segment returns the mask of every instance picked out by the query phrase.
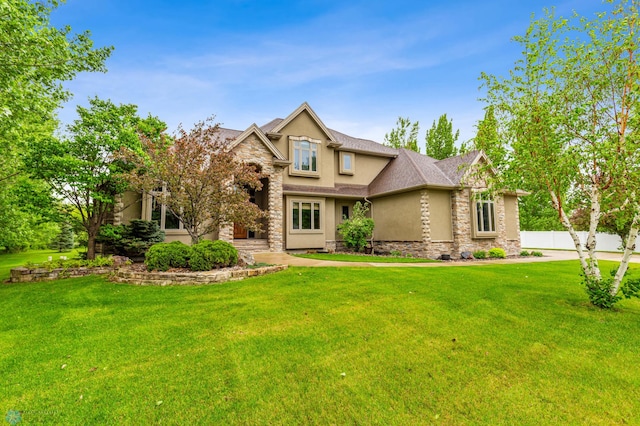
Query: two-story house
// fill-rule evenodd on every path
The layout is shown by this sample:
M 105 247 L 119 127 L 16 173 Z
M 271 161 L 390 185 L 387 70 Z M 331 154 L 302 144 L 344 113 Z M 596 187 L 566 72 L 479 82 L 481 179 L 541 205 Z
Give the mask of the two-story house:
M 377 251 L 397 250 L 417 256 L 436 258 L 445 253 L 456 259 L 463 252 L 502 247 L 510 254 L 519 254 L 520 246 L 517 194 L 508 192 L 490 195 L 476 174 L 471 172 L 478 163 L 489 161 L 481 151 L 439 160 L 404 149 L 394 149 L 373 141 L 352 137 L 326 127 L 309 105 L 305 103 L 284 119 L 275 119 L 260 127 L 254 124 L 243 130 L 220 129 L 220 137 L 228 140 L 238 160 L 255 165 L 265 176 L 262 190 L 252 193 L 252 201 L 269 213 L 261 233 L 249 232 L 243 228 L 230 226 L 209 237 L 222 239 L 241 246 L 251 242 L 265 250 L 276 251 L 304 249 L 334 250 L 342 246 L 336 225 L 351 215 L 356 201 L 369 201 L 371 218 L 375 221 L 374 244 Z M 126 194 L 122 204 L 130 205 L 116 216 L 116 223 L 138 218 L 158 220 L 167 235 L 167 241 L 178 239 L 188 243 L 190 239 L 179 223 L 148 195 L 136 201 L 134 194 Z

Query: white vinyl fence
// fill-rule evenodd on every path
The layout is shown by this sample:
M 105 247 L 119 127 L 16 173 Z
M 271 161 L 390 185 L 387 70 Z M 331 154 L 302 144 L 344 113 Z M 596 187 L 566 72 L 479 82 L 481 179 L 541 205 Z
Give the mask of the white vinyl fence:
M 558 249 L 575 250 L 575 246 L 571 237 L 568 231 L 520 231 L 521 241 L 521 247 L 529 249 Z M 619 236 L 610 234 L 601 233 L 597 233 L 596 238 L 596 245 L 597 251 L 606 251 L 621 252 L 622 241 Z M 578 232 L 583 248 L 588 234 L 588 232 Z

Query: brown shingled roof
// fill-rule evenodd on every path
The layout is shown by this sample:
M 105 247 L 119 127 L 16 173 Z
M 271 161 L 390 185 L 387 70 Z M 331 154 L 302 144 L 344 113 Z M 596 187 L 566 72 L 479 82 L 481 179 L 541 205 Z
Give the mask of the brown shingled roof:
M 224 128 L 219 128 L 218 135 L 219 139 L 223 141 L 236 139 L 239 135 L 243 133 L 242 131 Z
M 401 191 L 409 189 L 430 186 L 453 188 L 459 186 L 465 170 L 464 166 L 472 164 L 479 153 L 475 151 L 462 156 L 458 156 L 439 161 L 433 158 L 405 149 L 400 149 L 398 157 L 389 163 L 375 179 L 369 184 L 369 195 L 372 196 Z
M 435 165 L 456 185 L 461 185 L 461 180 L 468 166 L 474 163 L 481 154 L 480 151 L 475 150 L 469 152 L 466 154 L 452 157 L 438 161 Z
M 261 126 L 260 127 L 260 128 L 265 134 L 268 133 L 279 124 L 284 120 L 280 118 L 276 118 Z
M 332 129 L 329 129 L 337 140 L 342 143 L 340 150 L 343 151 L 350 151 L 366 153 L 388 157 L 396 157 L 398 154 L 398 150 L 381 144 L 374 141 L 360 138 L 356 138 L 337 131 Z

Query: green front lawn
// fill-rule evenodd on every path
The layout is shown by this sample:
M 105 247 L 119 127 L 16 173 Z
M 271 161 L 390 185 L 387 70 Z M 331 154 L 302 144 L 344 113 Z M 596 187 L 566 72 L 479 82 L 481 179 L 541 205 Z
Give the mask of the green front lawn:
M 403 257 L 386 256 L 366 255 L 361 255 L 345 253 L 311 253 L 307 254 L 295 254 L 295 256 L 305 258 L 320 260 L 348 262 L 384 263 L 423 263 L 438 262 L 435 260 L 421 258 Z
M 282 273 L 221 285 L 185 287 L 141 287 L 109 283 L 99 276 L 51 282 L 0 286 L 0 416 L 13 409 L 23 411 L 21 424 L 443 424 L 640 424 L 640 301 L 621 301 L 618 311 L 609 312 L 591 308 L 579 283 L 577 261 L 547 263 L 431 268 L 292 268 Z

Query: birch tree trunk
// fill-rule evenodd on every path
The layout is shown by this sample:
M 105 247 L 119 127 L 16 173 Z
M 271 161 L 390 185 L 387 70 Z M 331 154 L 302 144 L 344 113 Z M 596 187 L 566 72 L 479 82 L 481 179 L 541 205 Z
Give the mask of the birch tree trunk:
M 618 294 L 622 280 L 625 275 L 629 265 L 629 260 L 634 250 L 638 234 L 638 224 L 640 221 L 640 212 L 636 212 L 626 242 L 625 247 L 621 261 L 613 281 L 610 291 L 611 295 L 614 296 Z

